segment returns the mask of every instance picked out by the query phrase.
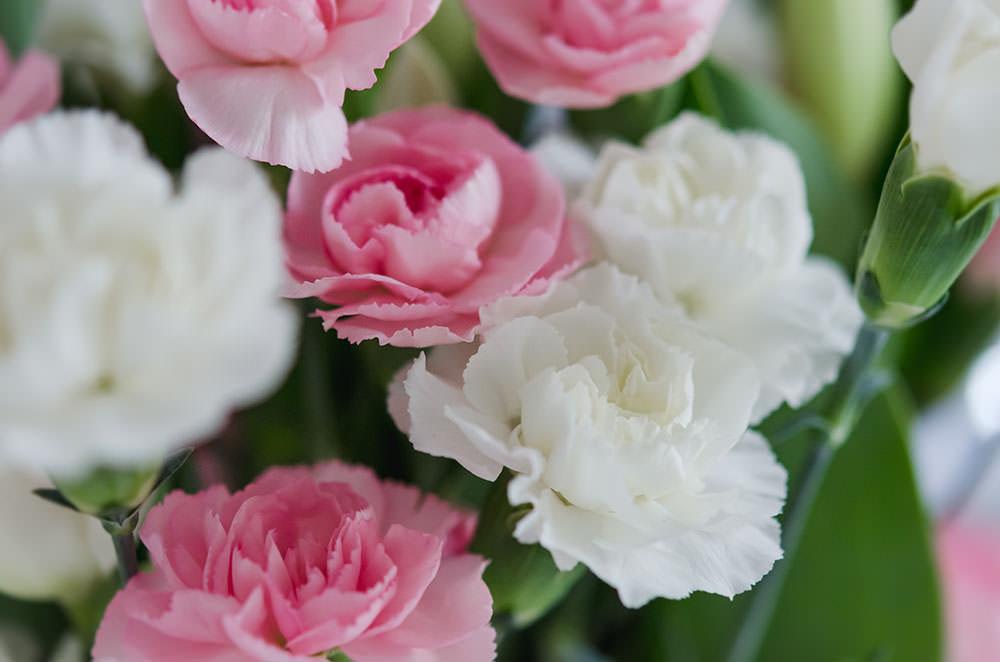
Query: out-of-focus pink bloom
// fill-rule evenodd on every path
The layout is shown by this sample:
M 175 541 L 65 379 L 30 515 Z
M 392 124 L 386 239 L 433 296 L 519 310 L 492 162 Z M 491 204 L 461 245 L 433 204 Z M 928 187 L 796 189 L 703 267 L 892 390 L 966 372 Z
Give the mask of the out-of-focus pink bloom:
M 661 87 L 683 76 L 706 55 L 716 26 L 723 13 L 727 0 L 464 0 L 477 25 L 477 39 L 480 50 L 501 87 L 508 93 L 535 103 L 580 108 L 607 106 L 623 95 Z
M 134 577 L 109 605 L 97 635 L 93 658 L 98 662 L 193 662 L 315 662 L 316 657 L 338 649 L 357 662 L 488 662 L 495 657 L 494 633 L 489 624 L 493 602 L 481 576 L 485 561 L 464 552 L 474 530 L 474 517 L 405 485 L 379 481 L 370 470 L 333 462 L 313 468 L 273 468 L 241 492 L 231 494 L 220 485 L 194 495 L 175 492 L 151 511 L 141 532 L 155 570 Z
M 37 51 L 29 51 L 17 63 L 12 60 L 2 39 L 0 39 L 0 135 L 15 124 L 51 110 L 57 104 L 60 94 L 60 73 L 58 63 L 50 57 Z
M 588 246 L 580 228 L 565 219 L 565 199 L 560 185 L 530 153 L 519 147 L 486 120 L 473 114 L 445 107 L 391 112 L 351 126 L 352 160 L 331 173 L 312 175 L 294 173 L 289 187 L 285 234 L 291 274 L 299 284 L 288 293 L 295 298 L 315 296 L 340 307 L 319 313 L 326 325 L 354 343 L 371 338 L 396 346 L 424 346 L 473 340 L 480 326 L 480 307 L 507 296 L 537 293 L 576 268 L 585 258 Z
M 983 245 L 970 263 L 965 272 L 963 279 L 968 287 L 983 293 L 1000 293 L 1000 223 L 990 234 Z
M 384 66 L 390 52 L 423 27 L 437 10 L 441 0 L 144 0 L 147 18 L 156 46 L 167 67 L 179 79 L 179 97 L 192 120 L 217 143 L 236 154 L 307 172 L 332 170 L 347 156 L 347 124 L 341 108 L 346 89 L 369 89 L 376 81 L 375 70 Z
M 946 613 L 948 648 L 947 662 L 992 662 L 1000 658 L 1000 537 L 981 530 L 967 528 L 963 525 L 949 524 L 940 529 L 937 536 L 937 549 Z

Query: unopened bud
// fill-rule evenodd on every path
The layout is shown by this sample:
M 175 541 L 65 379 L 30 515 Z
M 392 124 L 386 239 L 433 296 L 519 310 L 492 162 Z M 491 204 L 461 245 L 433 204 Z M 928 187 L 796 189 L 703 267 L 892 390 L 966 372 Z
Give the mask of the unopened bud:
M 949 289 L 982 245 L 1000 215 L 1000 191 L 993 190 L 970 200 L 966 191 L 955 181 L 941 174 L 919 172 L 916 163 L 915 145 L 906 137 L 897 153 L 887 176 L 875 220 L 865 244 L 857 272 L 857 293 L 861 306 L 873 322 L 886 328 L 903 328 L 920 321 L 934 312 L 945 299 Z

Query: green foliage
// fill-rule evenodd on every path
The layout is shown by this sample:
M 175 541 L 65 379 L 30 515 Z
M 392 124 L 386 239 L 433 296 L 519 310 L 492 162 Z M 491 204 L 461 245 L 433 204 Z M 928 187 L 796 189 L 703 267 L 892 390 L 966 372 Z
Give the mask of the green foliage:
M 31 43 L 34 31 L 43 3 L 39 0 L 1 0 L 0 5 L 0 34 L 10 52 L 16 55 L 25 50 Z

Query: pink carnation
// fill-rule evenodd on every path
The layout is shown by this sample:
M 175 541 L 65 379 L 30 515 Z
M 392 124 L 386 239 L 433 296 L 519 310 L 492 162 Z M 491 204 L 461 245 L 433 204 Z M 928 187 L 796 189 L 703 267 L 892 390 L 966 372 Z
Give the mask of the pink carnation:
M 60 73 L 58 63 L 47 55 L 34 51 L 26 53 L 16 64 L 12 61 L 3 41 L 0 38 L 0 135 L 15 124 L 51 110 L 57 104 L 60 94 Z
M 488 662 L 495 658 L 494 633 L 490 626 L 492 598 L 481 576 L 485 563 L 481 558 L 464 552 L 474 530 L 474 517 L 405 485 L 379 481 L 369 470 L 333 462 L 313 468 L 279 468 L 268 471 L 246 489 L 233 495 L 220 485 L 194 495 L 175 492 L 150 511 L 141 533 L 155 569 L 135 577 L 109 604 L 92 650 L 96 662 L 316 662 L 315 656 L 338 650 L 357 662 Z
M 319 175 L 293 174 L 289 190 L 285 232 L 291 274 L 300 283 L 288 295 L 296 297 L 316 296 L 340 307 L 319 313 L 326 325 L 354 343 L 371 338 L 398 346 L 423 346 L 472 340 L 480 327 L 479 307 L 506 296 L 538 292 L 576 268 L 585 257 L 586 243 L 578 227 L 565 219 L 562 187 L 531 154 L 517 146 L 488 121 L 473 114 L 445 107 L 388 113 L 350 127 L 353 159 L 334 172 Z
M 376 81 L 374 70 L 383 66 L 391 52 L 426 24 L 437 10 L 441 0 L 144 0 L 148 23 L 158 51 L 168 68 L 179 79 L 178 94 L 189 116 L 213 141 L 239 155 L 308 172 L 334 169 L 347 156 L 346 121 L 341 108 L 346 89 L 369 89 Z
M 937 548 L 947 625 L 948 655 L 949 662 L 985 662 L 996 660 L 1000 647 L 1000 537 L 987 532 L 952 524 L 941 529 L 937 536 Z
M 481 52 L 500 85 L 509 94 L 535 103 L 578 108 L 589 108 L 609 105 L 623 95 L 658 88 L 676 80 L 693 68 L 707 53 L 714 30 L 728 0 L 464 0 L 477 25 L 477 40 Z

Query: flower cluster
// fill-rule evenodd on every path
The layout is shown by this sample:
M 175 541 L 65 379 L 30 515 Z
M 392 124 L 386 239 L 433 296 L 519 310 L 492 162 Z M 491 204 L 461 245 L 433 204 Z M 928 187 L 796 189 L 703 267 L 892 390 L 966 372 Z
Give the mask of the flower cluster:
M 540 542 L 564 571 L 581 562 L 618 590 L 624 605 L 638 607 L 655 597 L 683 597 L 698 589 L 730 596 L 750 588 L 781 555 L 777 516 L 785 497 L 785 474 L 764 439 L 748 429 L 783 402 L 799 407 L 833 379 L 860 326 L 862 317 L 843 273 L 829 262 L 805 256 L 812 233 L 801 172 L 791 152 L 762 135 L 729 133 L 693 115 L 684 115 L 648 138 L 641 149 L 613 143 L 605 147 L 573 210 L 592 227 L 607 262 L 586 269 L 540 296 L 502 300 L 484 309 L 486 329 L 477 347 L 436 348 L 401 376 L 390 398 L 390 410 L 418 450 L 452 458 L 483 479 L 495 480 L 505 467 L 515 473 L 507 493 L 512 505 L 531 505 L 513 533 L 523 543 Z
M 0 529 L 0 591 L 21 599 L 58 601 L 70 610 L 96 662 L 490 662 L 498 656 L 493 606 L 516 629 L 553 607 L 584 568 L 613 588 L 628 609 L 701 591 L 732 597 L 757 584 L 785 553 L 780 522 L 789 478 L 766 435 L 813 427 L 832 456 L 877 384 L 871 373 L 873 325 L 905 327 L 939 303 L 1000 216 L 996 66 L 1000 64 L 999 0 L 919 0 L 893 33 L 894 50 L 912 83 L 911 129 L 893 158 L 853 291 L 838 262 L 810 253 L 815 232 L 799 154 L 762 130 L 734 130 L 725 106 L 747 103 L 741 127 L 772 102 L 711 64 L 701 67 L 727 0 L 456 0 L 438 23 L 439 0 L 142 0 L 50 0 L 38 13 L 38 41 L 67 65 L 65 107 L 95 97 L 102 109 L 59 109 L 60 65 L 37 50 L 11 54 L 0 41 Z M 618 110 L 649 133 L 638 145 L 587 128 Z M 447 49 L 463 42 L 483 55 L 460 81 Z M 362 95 L 385 66 L 404 93 Z M 177 78 L 177 105 L 161 104 L 160 75 Z M 406 107 L 405 99 L 439 97 L 464 106 Z M 104 596 L 115 551 L 123 589 Z M 313 329 L 298 343 L 299 309 L 314 311 Z M 430 22 L 455 45 L 413 37 Z M 178 472 L 191 446 L 209 441 L 189 469 Z M 573 114 L 656 89 L 607 111 Z M 549 642 L 563 657 L 599 654 Z M 163 133 L 149 127 L 173 111 L 175 123 Z M 410 478 L 419 488 L 377 476 Z M 266 407 L 241 411 L 274 394 Z

